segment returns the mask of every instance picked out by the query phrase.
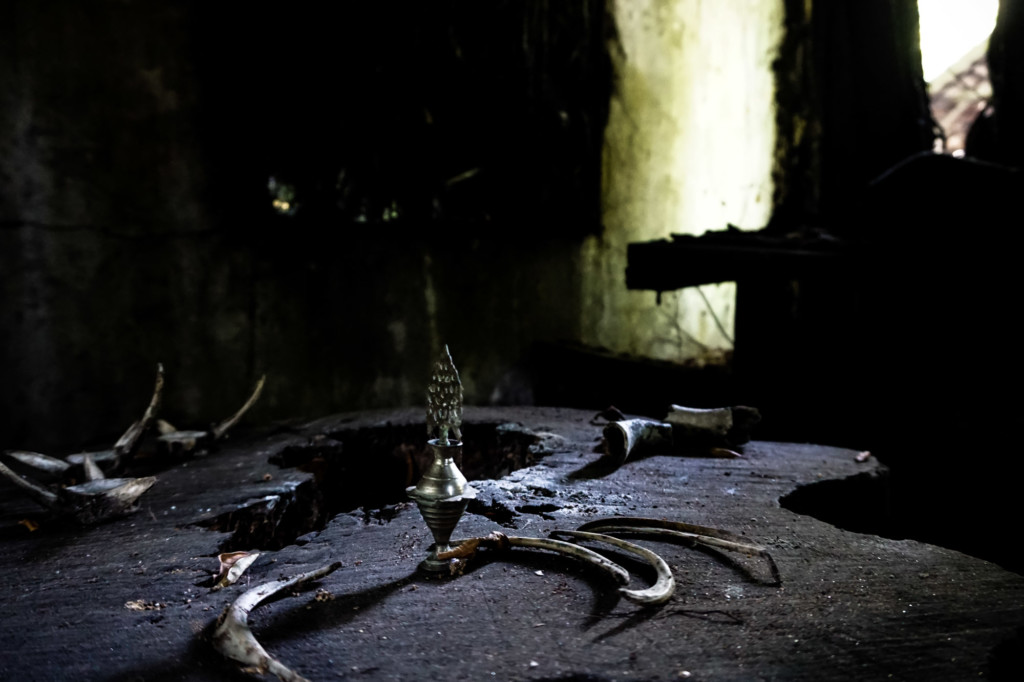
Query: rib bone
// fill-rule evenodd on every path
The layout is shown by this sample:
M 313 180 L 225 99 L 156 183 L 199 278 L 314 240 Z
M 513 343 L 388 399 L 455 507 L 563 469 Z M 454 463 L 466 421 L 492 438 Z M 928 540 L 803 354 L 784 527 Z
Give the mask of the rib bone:
M 493 531 L 489 536 L 472 538 L 461 541 L 452 551 L 438 553 L 437 558 L 441 560 L 467 560 L 475 555 L 477 548 L 482 545 L 486 547 L 505 549 L 509 547 L 523 547 L 548 550 L 581 560 L 609 574 L 620 584 L 625 585 L 629 583 L 629 574 L 625 569 L 596 552 L 569 542 L 548 538 L 540 538 L 509 536 Z
M 161 433 L 158 437 L 158 442 L 165 454 L 186 456 L 224 437 L 229 429 L 235 425 L 257 401 L 261 394 L 265 383 L 266 375 L 262 375 L 256 384 L 252 393 L 240 409 L 226 419 L 212 427 L 209 431 L 193 430 L 188 431 L 176 430 L 165 421 L 157 425 Z
M 655 583 L 651 587 L 641 590 L 631 590 L 624 587 L 619 589 L 620 594 L 633 602 L 645 605 L 655 605 L 663 603 L 671 598 L 675 587 L 674 578 L 668 565 L 660 556 L 648 549 L 632 543 L 608 535 L 581 531 L 554 531 L 552 534 L 606 543 L 640 556 L 649 562 L 654 567 L 657 577 Z
M 593 531 L 651 537 L 664 537 L 720 549 L 739 552 L 748 556 L 756 556 L 766 559 L 774 584 L 781 584 L 781 577 L 778 567 L 766 548 L 751 542 L 742 536 L 724 530 L 680 522 L 638 517 L 613 517 L 615 518 L 600 519 L 580 525 L 579 530 Z
M 119 468 L 127 460 L 134 456 L 141 436 L 155 417 L 160 404 L 164 382 L 164 369 L 162 363 L 158 363 L 154 391 L 143 417 L 132 424 L 113 446 L 116 454 L 116 462 L 115 467 Z
M 251 395 L 238 411 L 228 418 L 213 427 L 211 433 L 214 440 L 218 440 L 222 438 L 230 428 L 234 426 L 251 407 L 256 403 L 262 392 L 267 375 L 262 375 L 258 381 Z
M 247 591 L 226 608 L 220 617 L 214 630 L 212 642 L 215 649 L 224 656 L 243 665 L 243 672 L 263 674 L 271 672 L 284 682 L 309 682 L 304 677 L 285 666 L 266 652 L 249 629 L 247 620 L 250 613 L 268 598 L 306 582 L 326 576 L 341 566 L 340 561 L 321 568 L 286 579 L 266 583 Z

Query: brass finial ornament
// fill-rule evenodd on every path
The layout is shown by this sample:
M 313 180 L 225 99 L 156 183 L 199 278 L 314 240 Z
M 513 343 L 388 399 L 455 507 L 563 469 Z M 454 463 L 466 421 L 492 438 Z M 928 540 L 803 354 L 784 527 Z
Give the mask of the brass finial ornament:
M 470 500 L 476 498 L 476 490 L 471 487 L 456 464 L 456 458 L 461 459 L 462 448 L 461 435 L 463 392 L 461 383 L 447 346 L 445 346 L 434 366 L 427 392 L 427 414 L 428 450 L 434 459 L 417 485 L 407 489 L 407 493 L 416 503 L 435 540 L 427 557 L 420 565 L 423 569 L 434 572 L 448 571 L 450 561 L 438 559 L 437 555 L 451 550 L 450 539 Z
M 446 344 L 442 349 L 439 359 L 435 362 L 427 392 L 427 431 L 428 439 L 436 438 L 444 447 L 449 444 L 449 432 L 457 441 L 461 441 L 461 434 L 463 391 L 460 379 Z

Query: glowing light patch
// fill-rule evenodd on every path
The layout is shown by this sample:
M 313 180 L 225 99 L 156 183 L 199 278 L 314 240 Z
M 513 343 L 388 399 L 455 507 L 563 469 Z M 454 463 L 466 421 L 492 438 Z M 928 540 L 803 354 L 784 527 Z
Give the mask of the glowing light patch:
M 982 42 L 987 40 L 994 27 L 1000 0 L 918 0 L 922 62 L 925 80 L 931 82 Z

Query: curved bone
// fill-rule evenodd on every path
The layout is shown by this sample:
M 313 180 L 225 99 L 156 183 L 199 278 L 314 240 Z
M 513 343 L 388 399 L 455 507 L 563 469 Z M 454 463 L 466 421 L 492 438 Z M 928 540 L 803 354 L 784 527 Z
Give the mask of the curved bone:
M 743 537 L 725 530 L 679 522 L 639 517 L 615 517 L 592 521 L 581 525 L 577 530 L 627 534 L 649 537 L 664 537 L 742 553 L 748 556 L 758 556 L 766 559 L 773 579 L 776 584 L 781 584 L 781 575 L 775 561 L 765 547 L 751 542 Z
M 160 404 L 164 382 L 164 369 L 162 363 L 158 363 L 154 391 L 149 404 L 142 418 L 133 423 L 119 439 L 113 447 L 120 465 L 122 458 L 129 458 L 134 455 L 140 437 L 155 417 Z
M 308 581 L 318 579 L 329 574 L 341 566 L 341 562 L 336 562 L 328 566 L 290 578 L 263 584 L 244 593 L 224 610 L 218 621 L 213 634 L 212 643 L 215 649 L 224 656 L 243 665 L 243 672 L 263 674 L 269 671 L 285 682 L 309 682 L 305 678 L 288 668 L 268 654 L 255 638 L 248 626 L 247 620 L 250 613 L 268 598 Z
M 98 462 L 109 463 L 115 470 L 124 463 L 124 458 L 133 455 L 142 434 L 152 421 L 159 406 L 164 380 L 163 365 L 158 363 L 154 393 L 142 418 L 131 425 L 112 450 L 71 455 L 64 461 L 38 453 L 11 450 L 7 455 L 41 471 L 69 476 L 69 468 L 83 466 L 86 483 L 59 488 L 54 492 L 18 475 L 0 462 L 0 473 L 27 492 L 36 502 L 60 515 L 69 516 L 84 524 L 119 516 L 137 510 L 136 500 L 157 481 L 154 477 L 106 479 Z
M 548 550 L 581 560 L 609 574 L 620 584 L 625 585 L 629 583 L 629 573 L 622 567 L 596 552 L 572 543 L 549 538 L 540 538 L 508 536 L 495 532 L 486 537 L 478 537 L 460 541 L 456 547 L 450 551 L 438 553 L 437 558 L 441 560 L 467 560 L 473 556 L 479 546 L 503 549 L 513 546 Z
M 251 395 L 239 410 L 225 420 L 213 426 L 209 431 L 193 430 L 184 431 L 175 429 L 172 425 L 162 420 L 158 420 L 158 429 L 160 433 L 157 440 L 165 454 L 187 456 L 200 449 L 206 447 L 215 441 L 224 437 L 229 429 L 234 426 L 257 401 L 262 392 L 266 377 L 264 374 L 258 381 Z
M 606 543 L 640 556 L 649 562 L 654 567 L 657 577 L 655 582 L 651 587 L 640 590 L 631 590 L 624 587 L 619 589 L 620 594 L 633 602 L 645 605 L 653 605 L 660 604 L 670 599 L 674 591 L 675 586 L 674 579 L 670 567 L 659 555 L 648 549 L 632 543 L 608 535 L 581 531 L 554 531 L 552 534 Z
M 86 479 L 95 480 L 89 477 L 96 475 L 94 470 L 91 475 L 86 462 L 91 459 L 93 465 L 101 471 L 120 471 L 124 464 L 134 456 L 141 441 L 141 437 L 154 419 L 160 404 L 164 382 L 164 370 L 162 364 L 158 363 L 154 391 L 149 404 L 142 418 L 134 422 L 118 440 L 111 450 L 81 453 L 77 453 L 67 456 L 67 460 L 71 465 L 86 466 Z
M 629 573 L 622 567 L 596 552 L 572 543 L 549 538 L 517 537 L 511 536 L 507 539 L 512 546 L 528 547 L 552 551 L 579 559 L 600 569 L 609 574 L 625 586 L 629 581 Z
M 218 440 L 223 437 L 230 428 L 234 426 L 255 403 L 261 395 L 265 381 L 267 375 L 262 375 L 258 381 L 252 393 L 248 399 L 238 411 L 228 418 L 216 425 L 211 429 L 211 433 L 214 440 Z
M 34 501 L 58 514 L 72 517 L 79 522 L 85 524 L 118 516 L 135 511 L 137 499 L 156 482 L 156 477 L 133 478 L 95 479 L 82 484 L 59 488 L 55 493 L 19 475 L 0 462 L 0 473 L 27 492 Z
M 26 491 L 31 498 L 43 506 L 52 509 L 58 508 L 59 504 L 58 499 L 56 494 L 19 475 L 0 461 L 0 473 L 6 477 L 19 487 Z

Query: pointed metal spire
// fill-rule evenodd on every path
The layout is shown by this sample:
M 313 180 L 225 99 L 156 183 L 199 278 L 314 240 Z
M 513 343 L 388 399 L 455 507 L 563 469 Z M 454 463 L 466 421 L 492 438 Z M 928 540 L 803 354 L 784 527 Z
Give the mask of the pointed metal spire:
M 449 445 L 449 433 L 457 441 L 461 441 L 461 429 L 463 406 L 463 390 L 458 372 L 454 365 L 447 345 L 445 344 L 437 361 L 435 362 L 427 392 L 427 431 L 428 439 L 437 438 L 441 445 Z

